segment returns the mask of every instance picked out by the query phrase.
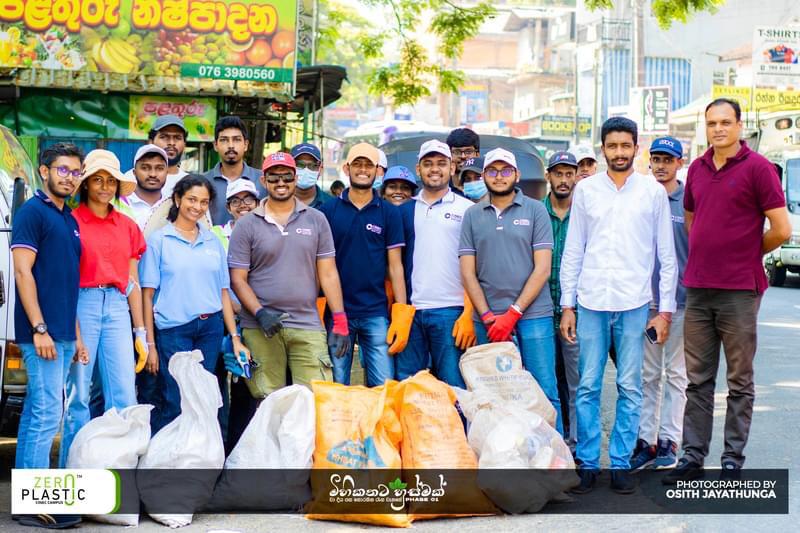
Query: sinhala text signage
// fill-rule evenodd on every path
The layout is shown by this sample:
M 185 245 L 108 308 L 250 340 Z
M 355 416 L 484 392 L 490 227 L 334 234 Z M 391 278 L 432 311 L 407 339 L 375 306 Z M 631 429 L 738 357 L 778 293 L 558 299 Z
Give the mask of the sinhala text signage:
M 204 98 L 140 95 L 132 95 L 129 99 L 129 138 L 134 139 L 146 139 L 155 121 L 159 116 L 171 114 L 182 118 L 186 127 L 189 141 L 213 141 L 214 128 L 217 117 L 216 98 Z
M 712 99 L 724 97 L 733 99 L 739 102 L 742 111 L 758 110 L 762 112 L 789 111 L 800 110 L 800 91 L 760 88 L 756 88 L 754 92 L 748 87 L 713 85 L 712 90 Z
M 218 0 L 214 1 L 172 0 L 0 0 L 0 67 L 35 68 L 58 70 L 84 70 L 124 74 L 274 82 L 292 82 L 295 63 L 297 0 Z

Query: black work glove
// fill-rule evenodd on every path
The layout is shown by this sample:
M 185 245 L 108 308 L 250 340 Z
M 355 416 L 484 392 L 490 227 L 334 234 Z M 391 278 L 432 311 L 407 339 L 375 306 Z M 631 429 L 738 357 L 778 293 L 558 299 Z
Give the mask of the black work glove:
M 262 307 L 256 314 L 255 317 L 267 337 L 270 338 L 280 331 L 282 329 L 283 325 L 281 321 L 289 317 L 288 313 L 277 313 L 268 311 L 267 309 Z
M 329 353 L 338 358 L 342 357 L 347 353 L 350 348 L 350 339 L 349 335 L 343 335 L 332 332 L 329 332 L 327 341 L 329 349 Z

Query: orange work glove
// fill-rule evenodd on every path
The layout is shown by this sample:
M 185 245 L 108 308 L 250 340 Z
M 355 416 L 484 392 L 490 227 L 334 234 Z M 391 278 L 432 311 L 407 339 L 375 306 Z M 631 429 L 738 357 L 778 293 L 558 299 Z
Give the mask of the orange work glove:
M 386 341 L 390 346 L 388 350 L 390 354 L 394 355 L 403 351 L 407 344 L 409 337 L 415 312 L 415 308 L 411 305 L 406 304 L 394 303 L 391 310 L 391 323 L 388 330 Z
M 460 350 L 465 350 L 475 345 L 477 340 L 472 317 L 473 313 L 473 306 L 466 292 L 464 295 L 464 309 L 462 313 L 455 322 L 452 331 L 452 335 L 455 339 L 455 344 Z
M 389 279 L 385 279 L 385 292 L 387 299 L 388 309 L 391 313 L 391 309 L 394 302 L 394 296 L 392 283 Z
M 320 317 L 320 321 L 324 324 L 324 318 L 325 310 L 327 303 L 326 297 L 318 297 L 316 300 L 316 305 L 318 313 Z

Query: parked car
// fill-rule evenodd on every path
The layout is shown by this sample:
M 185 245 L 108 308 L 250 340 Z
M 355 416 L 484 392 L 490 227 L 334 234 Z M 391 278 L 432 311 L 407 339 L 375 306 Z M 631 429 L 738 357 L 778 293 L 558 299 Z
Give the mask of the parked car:
M 27 154 L 14 135 L 7 127 L 0 126 L 0 208 L 0 363 L 0 383 L 0 436 L 16 436 L 27 383 L 27 375 L 20 351 L 14 340 L 14 310 L 15 292 L 14 273 L 10 249 L 11 229 L 16 210 L 37 188 L 41 188 L 42 182 L 37 171 Z
M 540 199 L 544 198 L 547 190 L 544 174 L 544 165 L 536 149 L 527 141 L 513 137 L 494 135 L 480 135 L 480 151 L 482 155 L 495 148 L 501 147 L 512 152 L 515 156 L 521 175 L 520 186 L 524 194 L 533 198 Z M 414 172 L 416 167 L 419 149 L 424 142 L 431 139 L 446 140 L 448 134 L 442 133 L 430 133 L 391 141 L 379 147 L 386 153 L 389 166 L 402 165 Z

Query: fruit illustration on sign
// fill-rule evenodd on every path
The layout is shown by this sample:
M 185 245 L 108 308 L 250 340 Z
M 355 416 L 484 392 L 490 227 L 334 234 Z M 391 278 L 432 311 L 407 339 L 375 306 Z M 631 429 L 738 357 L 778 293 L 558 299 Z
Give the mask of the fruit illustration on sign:
M 281 59 L 294 50 L 295 44 L 295 36 L 293 32 L 285 31 L 279 31 L 273 36 L 272 43 L 272 51 L 275 56 Z
M 268 42 L 263 39 L 256 39 L 250 48 L 246 52 L 247 61 L 252 65 L 261 66 L 266 64 L 272 57 L 272 51 Z

